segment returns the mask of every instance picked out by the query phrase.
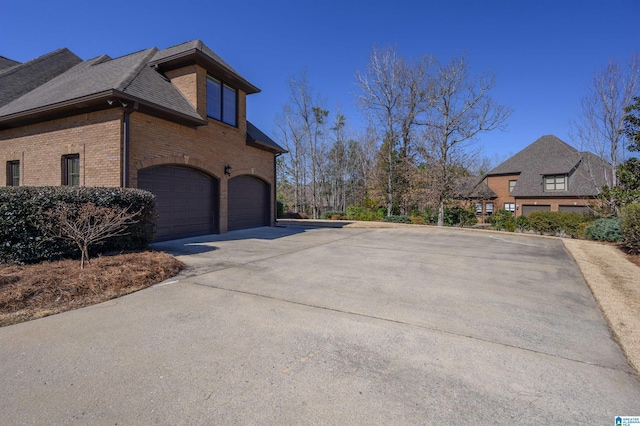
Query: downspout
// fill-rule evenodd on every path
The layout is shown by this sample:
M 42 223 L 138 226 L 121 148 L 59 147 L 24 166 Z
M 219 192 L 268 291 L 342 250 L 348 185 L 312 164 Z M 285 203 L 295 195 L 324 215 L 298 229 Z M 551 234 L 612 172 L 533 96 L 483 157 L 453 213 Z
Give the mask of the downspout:
M 134 102 L 133 107 L 125 109 L 123 116 L 123 163 L 121 181 L 121 186 L 124 188 L 129 187 L 129 164 L 130 136 L 130 117 L 131 113 L 137 110 L 139 106 L 138 102 Z

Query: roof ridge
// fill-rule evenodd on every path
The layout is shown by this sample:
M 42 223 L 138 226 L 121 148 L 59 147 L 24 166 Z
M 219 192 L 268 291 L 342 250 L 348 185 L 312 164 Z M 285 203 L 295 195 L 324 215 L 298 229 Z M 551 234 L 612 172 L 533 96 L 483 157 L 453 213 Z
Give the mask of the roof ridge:
M 147 65 L 151 59 L 155 55 L 158 50 L 156 47 L 152 47 L 139 52 L 137 54 L 145 53 L 141 59 L 138 65 L 128 72 L 123 77 L 117 85 L 118 89 L 122 91 L 126 90 L 126 89 L 140 73 Z
M 77 57 L 72 51 L 65 47 L 56 50 L 52 52 L 47 53 L 38 57 L 22 63 L 18 62 L 18 63 L 10 67 L 0 71 L 0 77 L 6 76 L 16 72 L 21 69 L 43 61 L 49 58 L 63 53 L 67 51 L 71 53 Z

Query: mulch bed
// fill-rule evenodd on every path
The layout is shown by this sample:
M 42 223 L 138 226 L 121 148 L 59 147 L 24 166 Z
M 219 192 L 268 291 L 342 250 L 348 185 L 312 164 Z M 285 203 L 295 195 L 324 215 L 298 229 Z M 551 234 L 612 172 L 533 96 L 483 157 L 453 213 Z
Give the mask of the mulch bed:
M 167 253 L 148 251 L 97 257 L 91 260 L 91 264 L 80 270 L 79 260 L 65 260 L 28 265 L 0 265 L 0 326 L 5 326 L 106 301 L 145 288 L 174 276 L 183 268 L 184 264 Z

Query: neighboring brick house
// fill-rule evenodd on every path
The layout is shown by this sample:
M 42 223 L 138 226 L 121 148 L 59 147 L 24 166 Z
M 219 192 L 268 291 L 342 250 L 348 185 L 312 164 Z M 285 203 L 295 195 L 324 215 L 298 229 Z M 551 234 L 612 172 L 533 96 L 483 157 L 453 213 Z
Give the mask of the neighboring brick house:
M 517 216 L 529 214 L 534 211 L 590 212 L 590 206 L 595 203 L 601 187 L 608 184 L 607 177 L 610 173 L 611 167 L 605 160 L 589 152 L 580 152 L 553 135 L 548 135 L 540 138 L 486 174 L 482 180 L 496 195 L 496 199 L 483 203 L 483 216 L 487 215 L 487 204 L 489 202 L 492 210 L 505 209 L 512 212 Z
M 466 177 L 462 177 L 456 180 L 454 190 L 454 201 L 465 208 L 473 208 L 480 223 L 483 223 L 485 218 L 493 214 L 495 201 L 497 197 L 494 191 L 476 176 L 470 176 Z
M 22 64 L 0 56 L 0 158 L 7 166 L 7 185 L 70 185 L 141 188 L 152 191 L 158 198 L 159 216 L 157 239 L 164 239 L 207 234 L 251 227 L 275 224 L 275 157 L 285 150 L 246 120 L 246 95 L 257 93 L 259 89 L 246 80 L 199 40 L 161 50 L 153 48 L 113 59 L 105 55 L 83 61 L 65 48 Z

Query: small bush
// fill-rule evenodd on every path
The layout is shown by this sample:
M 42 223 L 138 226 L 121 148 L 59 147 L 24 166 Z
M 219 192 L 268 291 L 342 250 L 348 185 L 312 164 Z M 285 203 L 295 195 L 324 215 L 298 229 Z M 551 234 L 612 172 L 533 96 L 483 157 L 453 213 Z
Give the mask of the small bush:
M 502 209 L 495 212 L 490 218 L 490 222 L 493 228 L 497 230 L 505 230 L 509 232 L 514 232 L 516 227 L 514 218 L 512 213 L 506 210 Z
M 622 239 L 631 252 L 636 254 L 640 253 L 640 203 L 634 203 L 626 206 L 622 209 L 621 228 Z
M 525 216 L 520 216 L 515 219 L 515 228 L 517 228 L 519 232 L 525 232 L 529 230 L 530 226 L 528 218 Z
M 352 205 L 347 207 L 346 215 L 348 220 L 373 221 L 377 220 L 377 211 L 370 208 L 354 205 Z
M 404 223 L 408 224 L 412 223 L 411 219 L 409 216 L 403 215 L 392 215 L 384 218 L 385 223 L 386 222 L 395 223 Z
M 322 218 L 326 220 L 328 219 L 335 220 L 343 220 L 347 219 L 346 212 L 338 211 L 326 211 L 328 212 L 323 213 Z
M 595 221 L 595 222 L 587 227 L 584 232 L 584 237 L 589 240 L 617 242 L 622 240 L 621 231 L 621 224 L 619 218 L 602 218 Z
M 418 224 L 420 225 L 424 224 L 424 220 L 422 216 L 417 215 L 415 216 L 411 216 L 411 223 L 414 224 Z
M 284 218 L 285 212 L 284 208 L 284 204 L 281 200 L 277 200 L 277 218 Z

